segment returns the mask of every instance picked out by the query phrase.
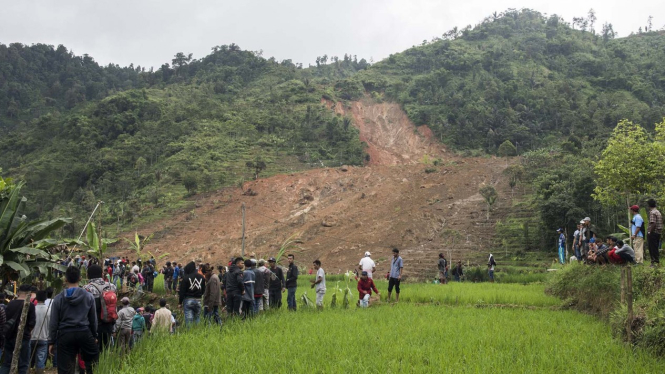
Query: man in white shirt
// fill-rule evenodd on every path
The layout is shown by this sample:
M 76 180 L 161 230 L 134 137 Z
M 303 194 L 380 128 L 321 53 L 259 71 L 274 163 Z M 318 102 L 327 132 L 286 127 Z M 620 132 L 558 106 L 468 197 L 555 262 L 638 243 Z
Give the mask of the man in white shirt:
M 316 276 L 315 280 L 310 281 L 312 282 L 311 288 L 315 288 L 316 294 L 316 304 L 318 309 L 323 309 L 323 300 L 326 292 L 325 273 L 323 269 L 321 268 L 321 264 L 320 260 L 314 260 L 313 264 L 316 271 Z
M 365 252 L 365 257 L 360 260 L 359 264 L 359 268 L 361 272 L 366 271 L 368 275 L 368 278 L 373 278 L 372 275 L 376 268 L 375 262 L 372 260 L 370 256 L 371 256 L 370 252 Z

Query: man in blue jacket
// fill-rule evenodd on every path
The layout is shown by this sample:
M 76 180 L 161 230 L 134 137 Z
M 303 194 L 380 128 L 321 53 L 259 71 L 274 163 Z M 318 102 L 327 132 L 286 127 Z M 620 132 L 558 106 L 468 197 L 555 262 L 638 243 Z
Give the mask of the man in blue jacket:
M 68 267 L 65 273 L 65 290 L 56 296 L 52 303 L 51 318 L 49 326 L 49 353 L 53 355 L 53 346 L 57 344 L 57 364 L 59 373 L 75 373 L 76 355 L 80 352 L 82 358 L 85 363 L 87 374 L 91 374 L 99 358 L 99 351 L 97 341 L 97 317 L 94 296 L 78 286 L 81 277 L 80 270 L 76 267 Z

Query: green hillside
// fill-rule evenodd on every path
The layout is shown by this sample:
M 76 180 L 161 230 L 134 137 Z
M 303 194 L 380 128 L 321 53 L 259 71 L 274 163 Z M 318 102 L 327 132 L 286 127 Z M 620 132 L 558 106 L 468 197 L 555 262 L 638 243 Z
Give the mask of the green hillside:
M 182 52 L 153 72 L 140 67 L 99 66 L 90 56 L 77 56 L 63 46 L 0 44 L 0 166 L 6 174 L 27 180 L 32 216 L 66 215 L 76 217 L 67 230 L 74 234 L 100 199 L 105 201 L 104 224 L 127 224 L 154 211 L 179 206 L 184 195 L 236 185 L 254 176 L 288 172 L 317 166 L 360 165 L 368 159 L 350 118 L 337 116 L 320 104 L 322 100 L 355 100 L 369 94 L 376 100 L 398 101 L 416 125 L 428 125 L 445 145 L 472 154 L 496 153 L 499 144 L 509 139 L 537 170 L 528 169 L 543 214 L 552 213 L 551 204 L 571 207 L 564 212 L 601 211 L 588 197 L 594 186 L 590 158 L 576 164 L 580 154 L 596 155 L 618 121 L 625 117 L 650 129 L 665 116 L 665 36 L 652 31 L 616 40 L 609 24 L 600 33 L 576 30 L 557 16 L 546 17 L 529 9 L 493 15 L 474 28 L 452 29 L 441 38 L 390 56 L 372 66 L 354 56 L 317 58 L 317 67 L 305 68 L 289 60 L 279 61 L 240 49 L 236 44 L 214 47 L 209 55 L 197 60 Z M 563 156 L 575 164 L 575 168 L 557 169 Z M 557 214 L 544 220 L 549 224 L 563 220 Z

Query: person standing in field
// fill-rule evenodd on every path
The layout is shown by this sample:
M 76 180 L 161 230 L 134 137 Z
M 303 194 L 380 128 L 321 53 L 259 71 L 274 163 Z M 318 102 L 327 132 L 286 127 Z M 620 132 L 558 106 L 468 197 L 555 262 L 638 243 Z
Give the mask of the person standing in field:
M 53 355 L 53 348 L 57 341 L 57 365 L 59 373 L 74 373 L 78 353 L 85 363 L 85 370 L 86 374 L 92 374 L 99 357 L 99 346 L 97 340 L 97 317 L 99 313 L 96 309 L 96 302 L 94 296 L 89 292 L 79 287 L 78 284 L 81 278 L 79 269 L 75 267 L 68 267 L 65 273 L 65 280 L 64 291 L 55 297 L 51 306 L 51 319 L 49 323 L 49 353 Z
M 253 262 L 248 258 L 244 263 L 245 270 L 243 271 L 243 275 L 242 280 L 244 287 L 244 292 L 242 295 L 241 308 L 240 308 L 245 317 L 250 316 L 254 311 L 254 295 L 255 279 L 255 275 L 252 269 Z
M 461 261 L 458 260 L 457 264 L 453 270 L 453 272 L 452 273 L 456 282 L 460 282 L 464 274 L 463 273 L 463 269 Z
M 254 313 L 258 313 L 259 311 L 263 311 L 263 295 L 264 291 L 265 279 L 264 272 L 257 268 L 258 262 L 252 262 L 252 266 L 251 270 L 253 271 L 255 276 L 254 297 Z
M 297 280 L 299 275 L 297 267 L 294 262 L 294 255 L 290 253 L 287 257 L 289 264 L 287 272 L 285 284 L 288 292 L 287 295 L 287 299 L 288 309 L 293 311 L 297 311 L 296 300 Z
M 201 297 L 203 296 L 206 286 L 204 277 L 197 272 L 195 263 L 191 261 L 184 267 L 184 277 L 180 284 L 179 293 L 179 305 L 183 307 L 184 316 L 186 325 L 190 325 L 193 323 L 199 323 L 201 314 Z
M 446 284 L 447 282 L 448 262 L 445 258 L 444 254 L 440 252 L 439 256 L 438 263 L 439 278 L 440 284 Z
M 361 276 L 358 282 L 357 288 L 359 293 L 359 307 L 365 308 L 369 306 L 372 290 L 378 295 L 380 294 L 375 285 L 372 279 L 368 277 L 368 273 L 366 271 L 362 271 Z
M 648 248 L 651 261 L 651 267 L 656 267 L 659 263 L 659 251 L 661 235 L 663 227 L 663 222 L 661 213 L 656 207 L 656 201 L 653 199 L 649 199 L 647 203 L 649 212 L 649 221 L 647 235 Z
M 494 274 L 496 263 L 494 259 L 494 256 L 490 253 L 488 261 L 488 271 L 489 279 L 491 283 L 494 283 Z
M 639 264 L 643 263 L 644 253 L 644 238 L 645 228 L 644 221 L 639 212 L 639 205 L 634 205 L 630 207 L 630 212 L 632 216 L 631 225 L 631 238 L 634 249 L 635 255 L 635 262 Z
M 147 327 L 145 319 L 143 315 L 144 309 L 142 308 L 138 308 L 135 314 L 132 319 L 132 324 L 131 326 L 132 330 L 132 334 L 133 344 L 136 344 L 142 338 L 143 334 L 147 331 Z
M 14 349 L 17 344 L 20 346 L 19 351 L 18 374 L 27 374 L 30 364 L 31 357 L 30 356 L 31 351 L 30 346 L 32 331 L 36 324 L 36 320 L 35 305 L 29 301 L 31 290 L 31 285 L 21 285 L 18 290 L 18 298 L 10 302 L 6 307 L 6 318 L 7 322 L 4 327 L 6 328 L 5 335 L 5 340 L 2 359 L 3 361 L 0 370 L 0 374 L 9 374 L 13 358 Z M 18 329 L 23 307 L 26 302 L 29 303 L 28 308 L 27 320 L 22 337 L 18 335 Z M 6 326 L 8 322 L 11 326 Z
M 242 301 L 242 294 L 244 293 L 243 274 L 243 268 L 244 266 L 242 257 L 236 257 L 225 276 L 226 303 L 227 313 L 230 315 L 239 315 Z
M 214 274 L 212 266 L 204 266 L 206 281 L 206 286 L 203 297 L 204 313 L 204 318 L 219 325 L 222 323 L 219 313 L 219 309 L 221 305 L 221 288 L 219 278 L 217 274 Z
M 167 261 L 165 267 L 163 270 L 163 278 L 165 291 L 167 295 L 171 293 L 172 289 L 173 279 L 174 270 L 170 261 Z
M 559 236 L 558 239 L 558 249 L 559 261 L 561 265 L 565 264 L 565 236 L 562 228 L 556 229 Z
M 35 327 L 32 331 L 31 340 L 31 348 L 34 352 L 35 360 L 35 374 L 43 374 L 48 356 L 49 324 L 51 313 L 50 308 L 45 304 L 46 296 L 47 296 L 46 291 L 42 290 L 36 292 L 37 305 L 35 306 L 36 322 Z
M 360 260 L 359 265 L 359 269 L 361 272 L 364 271 L 368 273 L 368 277 L 371 278 L 373 277 L 373 273 L 375 272 L 376 268 L 375 262 L 371 259 L 371 254 L 368 250 L 364 255 L 366 255 Z
M 578 224 L 576 229 L 573 235 L 573 240 L 574 254 L 578 262 L 579 261 L 581 260 L 580 244 L 579 246 L 580 234 L 581 224 Z
M 147 292 L 153 292 L 154 276 L 155 269 L 154 268 L 151 261 L 147 261 L 144 265 L 142 273 L 144 280 L 145 284 L 145 288 Z
M 99 320 L 97 324 L 98 341 L 99 347 L 99 352 L 103 352 L 109 346 L 114 327 L 117 314 L 115 310 L 117 302 L 117 290 L 115 286 L 102 278 L 102 268 L 97 264 L 88 266 L 87 275 L 90 282 L 83 288 L 92 295 L 95 301 L 96 314 Z M 104 315 L 104 319 L 100 318 Z
M 181 272 L 181 268 L 178 264 L 174 262 L 173 264 L 174 268 L 173 270 L 172 285 L 174 295 L 176 293 L 178 289 L 179 279 Z
M 129 305 L 130 301 L 128 297 L 123 297 L 121 300 L 122 308 L 118 313 L 118 317 L 115 323 L 115 334 L 117 345 L 122 356 L 123 355 L 129 353 L 130 343 L 132 336 L 132 324 L 136 311 Z
M 325 272 L 321 266 L 321 261 L 317 259 L 317 260 L 313 261 L 314 270 L 316 271 L 316 275 L 315 279 L 311 281 L 311 288 L 315 288 L 316 296 L 316 304 L 318 309 L 323 309 L 323 301 L 326 291 Z
M 396 302 L 399 302 L 400 286 L 402 274 L 403 266 L 403 261 L 399 254 L 399 248 L 392 248 L 393 258 L 391 262 L 391 266 L 389 275 L 388 296 L 388 302 L 390 302 L 393 288 L 395 289 L 396 298 Z
M 173 318 L 172 313 L 166 306 L 167 304 L 166 299 L 163 298 L 159 300 L 160 308 L 155 312 L 150 330 L 151 333 L 160 333 L 172 332 L 173 324 L 172 320 Z
M 284 274 L 282 268 L 277 266 L 275 257 L 271 257 L 268 261 L 269 262 L 270 270 L 275 277 L 271 277 L 269 292 L 270 308 L 281 308 L 282 302 L 282 295 L 285 291 L 285 281 Z
M 260 310 L 269 310 L 269 290 L 271 278 L 276 276 L 265 266 L 266 262 L 264 259 L 259 259 L 258 264 L 259 265 L 258 270 L 263 273 L 264 282 L 263 283 L 263 297 L 261 305 Z

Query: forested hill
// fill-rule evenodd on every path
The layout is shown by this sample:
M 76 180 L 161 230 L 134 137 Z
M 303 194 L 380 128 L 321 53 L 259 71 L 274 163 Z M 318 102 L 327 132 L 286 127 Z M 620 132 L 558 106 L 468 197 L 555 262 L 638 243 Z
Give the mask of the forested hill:
M 532 10 L 508 12 L 488 18 L 475 28 L 453 29 L 442 38 L 391 56 L 354 77 L 376 96 L 401 103 L 415 124 L 427 124 L 444 142 L 457 148 L 482 149 L 493 153 L 504 140 L 511 140 L 521 151 L 559 143 L 562 135 L 573 135 L 582 139 L 605 138 L 621 118 L 627 118 L 652 129 L 665 115 L 665 45 L 663 32 L 649 32 L 615 40 L 612 25 L 594 26 L 601 32 L 591 32 L 592 20 L 581 20 L 588 31 L 575 30 L 558 16 L 545 17 Z
M 652 31 L 617 40 L 609 24 L 600 32 L 575 30 L 557 16 L 547 17 L 528 9 L 492 16 L 474 28 L 454 29 L 435 39 L 371 65 L 353 56 L 317 58 L 317 67 L 305 68 L 288 60 L 279 62 L 233 44 L 214 47 L 209 55 L 200 59 L 178 52 L 170 62 L 153 71 L 139 67 L 99 66 L 91 56 L 77 56 L 63 46 L 0 44 L 0 166 L 5 174 L 27 180 L 31 215 L 63 215 L 77 218 L 68 230 L 76 232 L 98 200 L 105 200 L 105 224 L 129 222 L 155 209 L 178 205 L 183 195 L 235 185 L 256 175 L 291 171 L 318 165 L 363 164 L 367 157 L 350 118 L 339 117 L 321 105 L 321 99 L 350 101 L 370 94 L 374 100 L 398 101 L 417 125 L 426 124 L 451 148 L 493 153 L 502 141 L 511 140 L 521 151 L 564 142 L 570 147 L 580 146 L 580 139 L 602 142 L 620 118 L 629 118 L 648 127 L 661 120 L 665 112 L 665 36 Z

